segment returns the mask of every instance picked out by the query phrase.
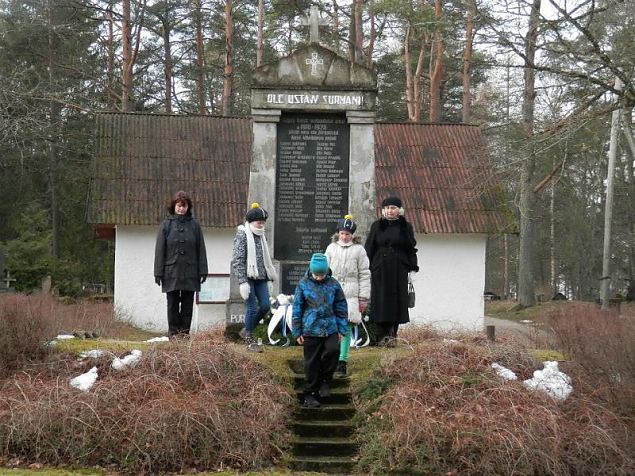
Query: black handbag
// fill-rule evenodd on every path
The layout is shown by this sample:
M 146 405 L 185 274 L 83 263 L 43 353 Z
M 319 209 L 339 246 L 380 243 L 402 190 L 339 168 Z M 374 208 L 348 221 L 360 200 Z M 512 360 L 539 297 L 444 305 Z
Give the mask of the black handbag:
M 415 292 L 414 287 L 412 281 L 408 280 L 408 308 L 414 308 L 415 306 Z

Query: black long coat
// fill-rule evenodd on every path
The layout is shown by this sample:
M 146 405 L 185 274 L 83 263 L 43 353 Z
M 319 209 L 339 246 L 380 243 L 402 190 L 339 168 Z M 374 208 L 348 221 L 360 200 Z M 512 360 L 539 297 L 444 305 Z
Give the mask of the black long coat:
M 372 224 L 365 244 L 365 248 L 370 261 L 371 279 L 371 311 L 370 320 L 375 322 L 390 323 L 409 323 L 408 304 L 408 271 L 418 271 L 416 242 L 412 225 L 401 216 L 396 220 L 388 220 L 383 217 Z
M 162 292 L 167 293 L 175 290 L 200 291 L 200 276 L 208 274 L 206 251 L 203 235 L 199 224 L 189 215 L 169 215 L 161 224 L 158 231 L 155 248 L 154 275 L 162 278 Z

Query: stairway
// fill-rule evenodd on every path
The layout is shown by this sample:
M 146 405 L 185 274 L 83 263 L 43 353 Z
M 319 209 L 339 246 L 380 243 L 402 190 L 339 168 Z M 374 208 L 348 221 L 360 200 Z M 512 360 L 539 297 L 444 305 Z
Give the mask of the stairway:
M 290 462 L 291 469 L 298 471 L 311 471 L 335 474 L 347 474 L 352 470 L 356 463 L 357 446 L 353 439 L 354 426 L 351 420 L 355 412 L 351 401 L 350 384 L 350 378 L 334 378 L 331 388 L 331 397 L 327 399 L 320 398 L 322 405 L 318 408 L 306 408 L 301 405 L 303 395 L 302 391 L 304 383 L 303 364 L 301 360 L 290 361 L 290 366 L 294 373 L 294 384 L 298 401 L 298 408 L 294 415 L 292 427 L 295 434 L 293 441 L 293 455 Z

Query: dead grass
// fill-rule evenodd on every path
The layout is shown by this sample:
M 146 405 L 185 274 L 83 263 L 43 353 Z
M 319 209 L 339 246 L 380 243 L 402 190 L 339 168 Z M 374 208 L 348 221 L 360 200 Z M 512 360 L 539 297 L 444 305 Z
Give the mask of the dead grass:
M 137 474 L 188 470 L 252 469 L 273 464 L 281 457 L 287 436 L 285 426 L 291 407 L 291 396 L 274 382 L 267 370 L 252 360 L 238 353 L 215 334 L 198 335 L 193 341 L 172 343 L 148 351 L 136 367 L 117 372 L 110 368 L 111 358 L 94 359 L 83 363 L 58 362 L 55 367 L 36 373 L 21 373 L 4 382 L 0 390 L 0 446 L 6 454 L 50 465 L 73 464 L 84 466 L 97 465 Z M 70 387 L 67 380 L 94 365 L 98 367 L 99 379 L 90 392 L 81 392 Z
M 579 304 L 551 312 L 545 317 L 548 327 L 554 335 L 556 348 L 570 356 L 573 361 L 569 366 L 571 372 L 575 373 L 588 393 L 624 415 L 635 416 L 635 316 L 603 311 L 597 306 Z
M 634 442 L 623 419 L 582 392 L 574 378 L 574 393 L 565 403 L 559 403 L 544 394 L 527 390 L 520 383 L 503 381 L 490 369 L 491 362 L 498 362 L 516 372 L 521 380 L 530 377 L 537 364 L 529 352 L 524 351 L 513 339 L 493 345 L 483 343 L 445 341 L 432 338 L 415 347 L 408 356 L 381 367 L 367 387 L 358 393 L 357 404 L 365 418 L 360 425 L 359 440 L 361 446 L 359 470 L 366 473 L 383 474 L 394 472 L 405 474 L 555 474 L 631 474 L 635 471 Z

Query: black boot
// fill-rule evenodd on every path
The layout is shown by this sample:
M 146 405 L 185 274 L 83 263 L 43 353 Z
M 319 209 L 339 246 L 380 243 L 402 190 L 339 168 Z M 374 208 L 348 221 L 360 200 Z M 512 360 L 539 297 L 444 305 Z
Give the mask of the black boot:
M 345 361 L 339 361 L 336 370 L 336 374 L 341 377 L 346 377 L 347 375 L 347 362 Z

